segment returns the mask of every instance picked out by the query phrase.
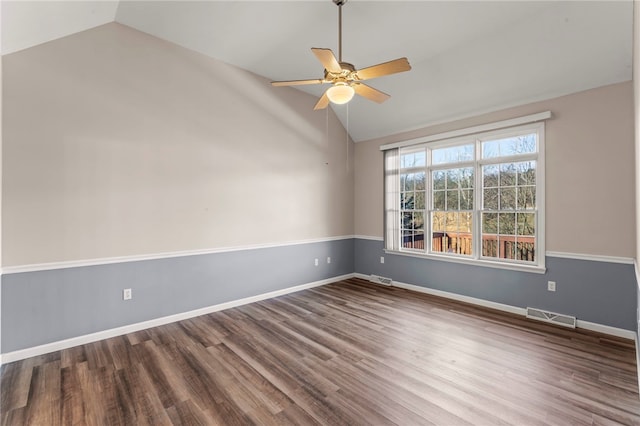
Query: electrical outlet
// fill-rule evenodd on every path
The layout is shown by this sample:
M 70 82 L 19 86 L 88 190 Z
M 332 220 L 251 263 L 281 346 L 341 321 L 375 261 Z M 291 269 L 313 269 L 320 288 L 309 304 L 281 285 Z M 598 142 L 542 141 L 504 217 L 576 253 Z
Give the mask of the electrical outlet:
M 314 262 L 315 264 L 315 266 L 319 266 L 319 260 L 317 257 Z
M 130 289 L 123 289 L 123 300 L 131 300 L 132 298 L 132 289 L 128 288 Z
M 331 257 L 327 257 L 327 264 L 330 264 L 331 262 Z
M 548 291 L 555 292 L 556 290 L 556 282 L 554 281 L 548 281 Z
M 384 256 L 381 256 L 380 259 L 380 263 L 383 264 L 384 264 L 385 261 Z

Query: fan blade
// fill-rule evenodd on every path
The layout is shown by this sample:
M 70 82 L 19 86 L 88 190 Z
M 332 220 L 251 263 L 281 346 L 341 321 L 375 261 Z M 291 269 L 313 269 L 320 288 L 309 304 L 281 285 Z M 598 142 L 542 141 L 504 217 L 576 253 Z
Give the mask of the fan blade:
M 327 95 L 326 90 L 325 92 L 320 98 L 314 107 L 314 111 L 315 110 L 325 109 L 329 104 L 329 99 Z
M 328 71 L 334 73 L 339 73 L 343 70 L 333 53 L 330 49 L 322 48 L 310 48 L 320 62 L 324 67 Z
M 356 74 L 360 80 L 365 80 L 402 72 L 409 71 L 411 68 L 407 58 L 401 58 L 369 67 L 357 71 Z
M 379 103 L 383 102 L 390 98 L 390 95 L 387 94 L 362 83 L 357 83 L 352 85 L 352 86 L 357 94 L 370 100 Z
M 282 81 L 275 81 L 271 82 L 272 86 L 294 86 L 301 85 L 322 84 L 324 81 L 321 79 L 310 79 L 308 80 L 304 80 Z

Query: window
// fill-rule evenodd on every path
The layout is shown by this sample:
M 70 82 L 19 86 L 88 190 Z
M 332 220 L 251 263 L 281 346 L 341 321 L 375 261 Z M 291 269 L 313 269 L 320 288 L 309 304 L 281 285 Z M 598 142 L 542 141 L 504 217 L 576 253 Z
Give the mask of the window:
M 543 155 L 544 123 L 538 123 L 516 127 L 391 149 L 385 150 L 385 203 L 386 249 L 398 253 L 509 268 L 540 271 L 544 269 L 544 196 Z

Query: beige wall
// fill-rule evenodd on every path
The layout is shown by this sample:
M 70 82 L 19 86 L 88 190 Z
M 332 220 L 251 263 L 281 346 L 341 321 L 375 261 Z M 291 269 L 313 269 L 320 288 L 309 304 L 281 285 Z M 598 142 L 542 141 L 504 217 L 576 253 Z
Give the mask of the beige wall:
M 632 82 L 626 82 L 454 122 L 356 144 L 355 155 L 355 235 L 383 237 L 382 153 L 378 150 L 380 145 L 549 110 L 554 114 L 546 125 L 546 245 L 547 251 L 626 257 L 635 257 L 634 133 Z
M 110 24 L 3 57 L 3 149 L 2 262 L 5 266 L 296 241 L 344 235 L 382 236 L 382 156 L 379 145 L 551 109 L 554 115 L 547 123 L 547 251 L 634 257 L 636 250 L 635 228 L 633 91 L 631 82 L 623 83 L 357 144 L 354 155 L 348 154 L 345 131 L 331 112 L 312 112 L 315 99 L 292 89 L 270 87 L 265 79 L 117 24 Z
M 4 171 L 2 217 L 3 266 L 19 265 L 298 241 L 353 234 L 353 151 L 342 126 L 331 111 L 313 112 L 314 98 L 289 88 L 272 88 L 267 80 L 118 24 L 112 23 L 3 57 L 4 115 Z

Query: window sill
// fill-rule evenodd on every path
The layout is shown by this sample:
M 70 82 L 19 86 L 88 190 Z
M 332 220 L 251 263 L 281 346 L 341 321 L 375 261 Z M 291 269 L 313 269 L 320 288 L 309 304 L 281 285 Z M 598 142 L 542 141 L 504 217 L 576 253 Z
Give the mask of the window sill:
M 545 266 L 535 265 L 530 265 L 511 263 L 494 262 L 486 260 L 481 260 L 450 256 L 446 256 L 406 251 L 399 251 L 384 249 L 385 254 L 404 256 L 413 257 L 431 260 L 448 262 L 500 269 L 509 270 L 532 273 L 543 274 L 547 272 Z

